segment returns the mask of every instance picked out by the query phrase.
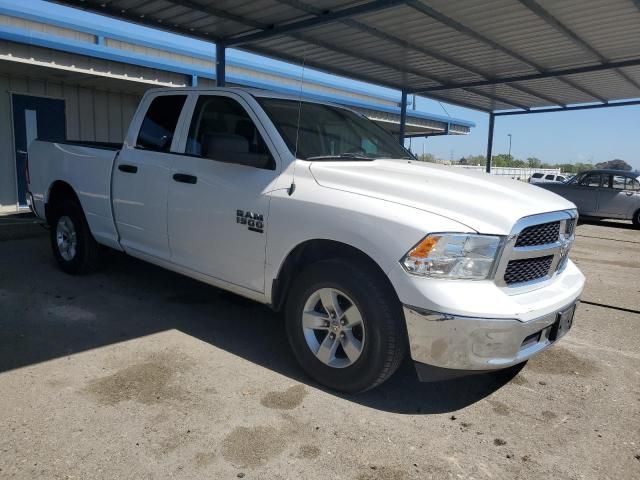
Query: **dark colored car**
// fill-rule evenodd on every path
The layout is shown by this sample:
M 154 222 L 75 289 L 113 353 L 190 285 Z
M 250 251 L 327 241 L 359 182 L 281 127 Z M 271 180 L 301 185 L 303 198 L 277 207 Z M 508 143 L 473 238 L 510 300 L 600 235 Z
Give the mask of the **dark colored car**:
M 560 195 L 576 204 L 581 216 L 586 217 L 632 220 L 635 225 L 640 227 L 640 172 L 630 172 L 615 170 L 593 170 L 578 174 L 566 183 L 543 183 L 536 185 Z

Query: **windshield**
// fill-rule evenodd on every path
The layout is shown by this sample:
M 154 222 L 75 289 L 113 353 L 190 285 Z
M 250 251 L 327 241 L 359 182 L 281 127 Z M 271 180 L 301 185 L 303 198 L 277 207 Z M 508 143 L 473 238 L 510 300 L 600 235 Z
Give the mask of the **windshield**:
M 397 140 L 374 122 L 347 109 L 328 105 L 287 99 L 267 98 L 256 98 L 276 127 L 292 153 L 302 160 L 372 160 L 378 158 L 413 158 L 410 153 L 399 144 Z M 296 138 L 298 131 L 298 117 L 300 117 L 299 134 L 296 147 Z

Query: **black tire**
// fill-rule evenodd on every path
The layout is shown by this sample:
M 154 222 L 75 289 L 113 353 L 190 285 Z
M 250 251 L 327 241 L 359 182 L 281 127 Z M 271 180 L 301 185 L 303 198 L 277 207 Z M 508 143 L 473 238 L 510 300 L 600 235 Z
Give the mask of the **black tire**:
M 322 385 L 342 392 L 353 393 L 363 392 L 379 385 L 391 376 L 402 362 L 407 348 L 407 338 L 402 308 L 395 294 L 380 272 L 365 263 L 346 259 L 335 259 L 318 262 L 309 266 L 295 278 L 292 288 L 288 296 L 285 313 L 287 333 L 291 347 L 299 363 L 307 374 Z M 302 324 L 302 315 L 306 301 L 317 291 L 323 288 L 337 289 L 348 295 L 361 314 L 366 335 L 359 358 L 350 365 L 343 368 L 332 367 L 319 360 L 308 345 L 304 335 Z
M 50 238 L 53 254 L 58 264 L 62 270 L 69 274 L 86 274 L 94 271 L 100 267 L 100 247 L 92 235 L 81 207 L 76 201 L 70 200 L 66 200 L 53 209 L 51 221 Z M 76 240 L 75 252 L 71 258 L 64 258 L 63 254 L 58 244 L 58 223 L 62 217 L 68 218 L 71 222 L 75 231 L 75 242 Z
M 632 220 L 633 224 L 636 228 L 640 228 L 640 209 L 638 209 L 634 214 Z

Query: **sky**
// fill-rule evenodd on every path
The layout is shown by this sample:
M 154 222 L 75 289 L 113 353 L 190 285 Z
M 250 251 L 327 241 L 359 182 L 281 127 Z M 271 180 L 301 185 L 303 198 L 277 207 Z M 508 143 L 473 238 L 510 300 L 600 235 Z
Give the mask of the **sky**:
M 536 157 L 547 163 L 596 163 L 617 158 L 625 160 L 636 169 L 640 171 L 640 105 L 568 112 L 497 117 L 495 122 L 493 154 L 508 153 L 509 143 L 508 133 L 512 135 L 511 154 L 516 158 Z M 438 136 L 425 139 L 411 139 L 412 150 L 417 153 L 428 152 L 445 159 L 457 159 L 471 155 L 486 154 L 488 119 L 487 113 L 443 103 L 419 96 L 415 103 L 418 110 L 470 120 L 477 124 L 467 136 Z M 203 53 L 215 52 L 212 44 L 144 27 L 38 0 L 28 0 L 18 3 L 14 0 L 0 0 L 0 7 L 19 8 L 62 17 L 70 21 L 90 18 L 95 27 L 107 30 L 126 30 L 129 34 L 133 28 L 137 34 L 157 41 L 162 40 Z M 304 77 L 329 80 L 337 85 L 363 87 L 375 93 L 396 95 L 399 100 L 400 92 L 307 69 Z M 226 57 L 240 60 L 244 58 L 261 58 L 267 64 L 273 64 L 295 73 L 301 73 L 301 66 L 262 58 L 242 51 L 230 51 Z
M 495 117 L 493 155 L 508 153 L 509 143 L 508 133 L 512 135 L 512 145 L 511 154 L 516 158 L 536 157 L 547 163 L 596 163 L 617 158 L 623 159 L 637 170 L 640 170 L 640 106 L 629 106 L 576 111 Z M 444 106 L 451 116 L 469 119 L 477 124 L 470 135 L 462 136 L 431 137 L 425 141 L 412 141 L 412 151 L 422 154 L 423 142 L 425 151 L 445 159 L 457 159 L 469 155 L 486 154 L 488 127 L 488 114 L 482 112 L 445 104 Z M 442 107 L 439 102 L 418 97 L 416 108 L 442 114 Z

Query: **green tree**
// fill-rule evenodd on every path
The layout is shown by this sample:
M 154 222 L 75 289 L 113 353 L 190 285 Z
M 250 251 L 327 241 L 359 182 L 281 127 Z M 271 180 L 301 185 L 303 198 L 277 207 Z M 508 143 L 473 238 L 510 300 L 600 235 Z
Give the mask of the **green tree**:
M 538 158 L 534 157 L 528 157 L 527 160 L 527 166 L 530 168 L 540 168 L 541 163 L 542 163 Z
M 609 161 L 599 163 L 595 165 L 596 168 L 603 169 L 610 169 L 626 171 L 631 171 L 632 167 L 626 161 L 619 159 L 614 159 Z

